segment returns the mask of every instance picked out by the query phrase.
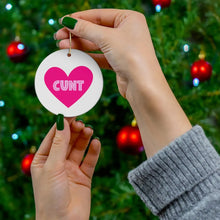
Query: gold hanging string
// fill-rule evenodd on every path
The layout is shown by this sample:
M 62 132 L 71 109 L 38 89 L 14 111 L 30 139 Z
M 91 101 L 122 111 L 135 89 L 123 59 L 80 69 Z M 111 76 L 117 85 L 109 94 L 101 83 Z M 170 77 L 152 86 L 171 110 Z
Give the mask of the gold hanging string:
M 70 31 L 69 33 L 69 51 L 67 55 L 69 58 L 71 55 L 71 43 L 72 37 Z

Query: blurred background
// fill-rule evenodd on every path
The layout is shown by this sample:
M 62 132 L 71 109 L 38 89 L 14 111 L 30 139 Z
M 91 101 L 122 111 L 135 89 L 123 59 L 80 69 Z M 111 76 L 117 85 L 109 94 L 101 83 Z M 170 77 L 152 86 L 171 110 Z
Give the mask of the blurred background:
M 167 80 L 177 98 L 193 125 L 198 124 L 202 126 L 213 145 L 220 153 L 220 61 L 220 0 L 214 0 L 152 0 L 90 0 L 86 1 L 60 0 L 16 0 L 12 1 L 0 0 L 0 7 L 0 219 L 16 220 L 27 219 L 31 220 L 35 219 L 35 211 L 31 179 L 29 173 L 30 164 L 35 151 L 39 146 L 46 133 L 57 119 L 41 105 L 36 96 L 34 88 L 34 79 L 37 67 L 46 56 L 58 49 L 52 35 L 60 28 L 58 19 L 64 15 L 83 10 L 94 8 L 115 8 L 136 10 L 145 14 L 159 61 Z M 128 183 L 127 176 L 128 172 L 147 158 L 142 150 L 140 137 L 134 121 L 134 116 L 126 100 L 121 97 L 118 92 L 114 72 L 102 70 L 104 78 L 104 89 L 100 101 L 92 110 L 78 118 L 94 127 L 95 135 L 101 138 L 102 150 L 93 181 L 92 196 L 91 220 L 102 219 L 107 220 L 156 219 L 145 206 Z

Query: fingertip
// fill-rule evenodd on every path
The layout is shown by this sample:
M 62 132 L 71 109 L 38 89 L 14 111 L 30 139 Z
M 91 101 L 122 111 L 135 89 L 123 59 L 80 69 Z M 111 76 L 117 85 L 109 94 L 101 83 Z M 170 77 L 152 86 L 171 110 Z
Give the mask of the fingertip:
M 58 22 L 61 26 L 62 24 L 63 17 L 62 17 L 58 19 Z
M 92 136 L 93 134 L 93 128 L 87 125 L 86 125 L 84 129 L 83 130 L 84 135 L 87 136 Z
M 89 148 L 84 160 L 83 161 L 81 167 L 80 165 L 81 170 L 85 173 L 91 178 L 92 178 L 95 168 L 96 165 L 100 154 L 101 149 L 101 145 L 100 141 L 96 138 L 94 138 L 91 142 L 89 146 Z
M 53 35 L 53 39 L 56 40 L 57 40 L 56 35 L 56 31 Z
M 64 115 L 62 114 L 58 114 L 57 117 L 56 124 L 57 130 L 61 131 L 62 130 L 64 129 Z
M 81 121 L 77 121 L 73 120 L 71 124 L 71 131 L 73 132 L 77 132 L 77 133 L 81 131 L 85 126 L 85 124 Z
M 69 129 L 69 124 L 68 120 L 64 118 L 62 120 L 62 116 L 60 119 L 57 119 L 56 128 L 56 132 L 55 134 L 61 137 L 64 135 L 65 136 L 66 136 L 68 132 L 67 132 Z
M 84 125 L 83 121 L 75 121 L 75 124 L 79 127 L 85 127 L 85 123 Z
M 56 41 L 56 47 L 60 48 L 58 47 L 60 47 L 59 43 L 60 45 L 60 41 Z
M 64 16 L 66 17 L 63 17 L 60 21 L 63 26 L 71 30 L 73 30 L 77 22 L 78 22 L 77 19 L 75 19 L 69 16 Z
M 99 138 L 97 137 L 95 137 L 91 142 L 90 146 L 92 149 L 92 150 L 95 154 L 99 154 L 101 150 L 101 143 Z
M 93 126 L 89 124 L 86 124 L 86 128 L 87 127 L 93 130 Z
M 81 119 L 80 118 L 76 118 L 75 120 L 76 122 L 79 121 L 83 123 L 85 122 Z
M 94 139 L 99 141 L 100 143 L 100 138 L 96 136 L 95 138 L 94 136 Z
M 56 34 L 56 40 L 69 39 L 69 31 L 64 27 L 63 27 L 57 31 Z
M 56 124 L 57 130 L 61 131 L 65 129 L 66 126 L 69 126 L 69 120 L 73 120 L 70 118 L 71 119 L 64 118 L 64 115 L 60 114 L 59 115 L 58 113 L 57 118 Z
M 69 42 L 69 40 L 65 39 L 61 40 L 56 42 L 59 44 L 56 46 L 62 49 L 66 49 L 70 47 Z
M 72 14 L 68 14 L 70 15 L 66 15 L 58 19 L 58 23 L 61 25 L 63 25 L 63 19 L 66 17 L 72 17 Z

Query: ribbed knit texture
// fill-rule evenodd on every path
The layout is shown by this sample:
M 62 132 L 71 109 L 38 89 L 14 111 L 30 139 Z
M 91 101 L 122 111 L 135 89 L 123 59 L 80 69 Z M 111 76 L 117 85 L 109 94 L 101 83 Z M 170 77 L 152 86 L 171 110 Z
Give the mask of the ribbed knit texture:
M 204 133 L 203 129 L 198 125 L 195 125 L 192 129 L 176 139 L 151 158 L 144 162 L 138 167 L 130 172 L 128 176 L 129 181 L 132 185 L 139 196 L 155 215 L 158 215 L 162 219 L 172 220 L 179 219 L 200 220 L 204 219 L 209 220 L 220 219 L 220 157 L 208 140 Z

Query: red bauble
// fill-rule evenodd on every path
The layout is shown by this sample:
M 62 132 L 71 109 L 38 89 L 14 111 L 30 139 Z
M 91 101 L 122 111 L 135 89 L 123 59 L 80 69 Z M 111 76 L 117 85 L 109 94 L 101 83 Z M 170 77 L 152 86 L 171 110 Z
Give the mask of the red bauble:
M 159 5 L 161 6 L 161 8 L 169 7 L 171 3 L 171 0 L 152 0 L 154 5 L 154 6 Z
M 20 62 L 24 61 L 24 60 L 26 57 L 28 53 L 28 50 L 26 46 L 20 41 L 13 41 L 7 48 L 7 54 L 11 61 L 16 62 Z
M 118 132 L 116 140 L 118 148 L 122 151 L 126 153 L 134 155 L 137 154 L 141 153 L 144 149 L 143 144 L 141 138 L 140 132 L 137 126 L 134 127 L 130 126 L 125 126 Z
M 23 159 L 21 163 L 21 168 L 24 174 L 29 175 L 31 174 L 30 169 L 32 161 L 34 157 L 34 154 L 27 154 Z
M 200 82 L 204 81 L 209 80 L 212 74 L 212 68 L 211 64 L 204 60 L 199 60 L 195 62 L 194 62 L 191 67 L 191 75 L 193 79 L 198 78 Z

